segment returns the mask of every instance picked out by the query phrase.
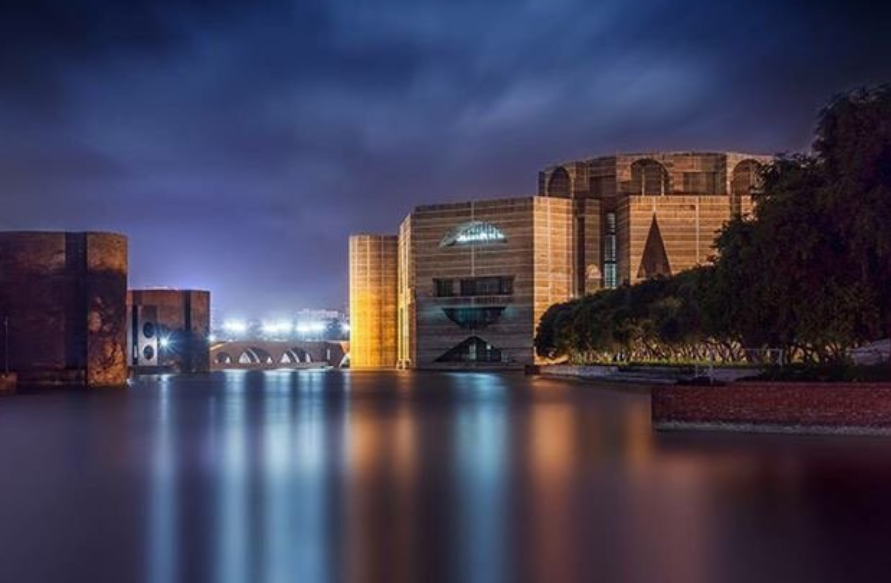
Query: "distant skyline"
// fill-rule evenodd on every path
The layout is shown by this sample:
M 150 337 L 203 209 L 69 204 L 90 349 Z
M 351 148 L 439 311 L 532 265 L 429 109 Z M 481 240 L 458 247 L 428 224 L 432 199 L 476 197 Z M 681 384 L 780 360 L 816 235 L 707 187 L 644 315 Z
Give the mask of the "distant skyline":
M 238 2 L 231 0 L 87 0 L 72 2 L 14 0 L 0 8 L 0 229 L 113 230 L 130 236 L 130 285 L 210 288 L 216 310 L 257 318 L 307 307 L 343 308 L 347 294 L 347 236 L 352 232 L 389 232 L 416 204 L 533 194 L 539 168 L 563 160 L 627 150 L 733 150 L 767 153 L 803 150 L 809 146 L 816 114 L 835 92 L 891 80 L 891 7 L 869 2 L 605 0 L 597 3 L 556 0 L 509 2 L 389 0 L 375 3 L 341 0 Z

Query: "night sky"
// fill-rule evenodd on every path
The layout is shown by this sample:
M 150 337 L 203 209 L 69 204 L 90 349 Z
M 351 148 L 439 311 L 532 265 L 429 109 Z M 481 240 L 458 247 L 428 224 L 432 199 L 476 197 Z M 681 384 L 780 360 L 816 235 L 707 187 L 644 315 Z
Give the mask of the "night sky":
M 624 150 L 677 149 L 732 149 L 769 153 L 807 148 L 817 110 L 837 91 L 891 79 L 891 10 L 880 2 L 821 2 L 609 0 L 601 2 L 442 0 L 239 2 L 227 0 L 15 0 L 0 7 L 0 229 L 115 230 L 131 236 L 131 286 L 163 285 L 212 289 L 216 308 L 230 315 L 262 317 L 302 307 L 343 307 L 347 296 L 347 237 L 350 232 L 393 232 L 413 205 L 440 201 L 533 194 L 539 168 L 557 161 Z

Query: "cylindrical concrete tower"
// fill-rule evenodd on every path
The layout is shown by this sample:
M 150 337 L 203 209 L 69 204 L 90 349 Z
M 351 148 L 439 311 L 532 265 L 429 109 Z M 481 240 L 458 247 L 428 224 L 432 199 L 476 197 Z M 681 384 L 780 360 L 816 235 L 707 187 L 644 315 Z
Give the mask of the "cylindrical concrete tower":
M 0 334 L 0 360 L 8 354 L 10 369 L 18 374 L 20 384 L 84 384 L 92 386 L 122 386 L 127 380 L 126 343 L 126 303 L 128 268 L 128 241 L 123 235 L 107 233 L 21 232 L 0 232 L 0 323 L 8 319 L 8 345 L 5 337 Z
M 349 238 L 350 300 L 350 367 L 355 368 L 395 368 L 397 358 L 397 275 L 398 237 L 388 235 L 356 235 Z

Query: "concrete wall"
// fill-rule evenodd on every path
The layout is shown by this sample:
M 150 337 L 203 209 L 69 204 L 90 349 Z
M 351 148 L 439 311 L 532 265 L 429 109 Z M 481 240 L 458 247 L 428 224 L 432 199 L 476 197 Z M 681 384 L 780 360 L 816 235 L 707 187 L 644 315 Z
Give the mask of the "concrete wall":
M 91 386 L 123 385 L 127 379 L 126 344 L 126 299 L 128 264 L 127 239 L 121 235 L 105 233 L 21 232 L 0 232 L 0 325 L 4 316 L 9 318 L 9 356 L 11 369 L 19 373 L 19 383 L 83 383 Z M 0 360 L 6 349 L 4 337 L 0 333 Z
M 771 161 L 772 157 L 730 152 L 646 152 L 624 154 L 574 161 L 548 167 L 539 173 L 539 195 L 548 197 L 582 199 L 591 204 L 576 207 L 576 215 L 582 215 L 582 223 L 574 222 L 574 268 L 577 274 L 573 287 L 573 296 L 595 291 L 602 286 L 595 276 L 605 270 L 603 256 L 606 213 L 616 212 L 617 227 L 618 283 L 641 281 L 648 270 L 640 268 L 658 263 L 652 253 L 645 253 L 655 219 L 666 258 L 664 274 L 672 274 L 706 262 L 715 252 L 713 244 L 716 233 L 735 214 L 749 214 L 752 210 L 752 193 L 758 190 L 757 167 Z M 585 276 L 578 274 L 583 265 Z
M 572 219 L 573 201 L 566 199 L 525 198 L 489 200 L 418 207 L 404 223 L 401 232 L 402 244 L 406 254 L 404 279 L 406 283 L 400 303 L 408 319 L 402 339 L 411 344 L 405 353 L 410 359 L 406 366 L 428 368 L 446 368 L 476 366 L 520 366 L 533 362 L 533 340 L 535 326 L 541 314 L 553 303 L 570 298 L 572 283 Z M 501 353 L 501 362 L 442 362 L 442 358 L 448 351 L 473 338 L 478 338 Z M 476 221 L 490 224 L 504 234 L 504 240 L 452 245 L 443 245 L 444 239 L 457 228 Z M 461 290 L 461 281 L 486 277 L 506 278 L 511 281 L 511 293 L 465 295 Z M 448 316 L 449 311 L 484 309 L 501 310 L 495 321 L 476 326 L 461 326 Z M 450 280 L 456 292 L 453 296 L 444 297 L 437 294 L 436 280 Z
M 131 290 L 128 294 L 129 331 L 128 340 L 130 364 L 137 369 L 158 367 L 169 368 L 179 372 L 210 372 L 209 342 L 210 326 L 210 295 L 209 291 L 156 289 L 152 290 Z M 155 359 L 145 359 L 145 346 L 151 346 Z M 152 337 L 146 337 L 146 324 L 150 324 L 154 330 Z M 159 341 L 162 337 L 169 340 L 167 348 L 160 346 Z
M 365 234 L 349 237 L 350 319 L 350 341 L 351 349 L 350 360 L 352 368 L 392 368 L 396 366 L 397 356 L 398 236 Z

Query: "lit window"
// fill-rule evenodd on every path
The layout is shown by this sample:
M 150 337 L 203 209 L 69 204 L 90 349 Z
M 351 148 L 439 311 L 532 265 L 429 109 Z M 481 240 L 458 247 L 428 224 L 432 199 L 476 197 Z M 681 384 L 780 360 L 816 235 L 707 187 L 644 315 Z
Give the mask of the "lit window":
M 460 225 L 448 233 L 441 241 L 440 247 L 445 247 L 457 245 L 474 244 L 483 244 L 505 242 L 506 238 L 503 232 L 491 223 L 480 221 L 471 221 Z
M 616 288 L 618 283 L 617 272 L 617 267 L 615 263 L 608 263 L 605 265 L 604 276 L 604 287 L 608 289 Z

